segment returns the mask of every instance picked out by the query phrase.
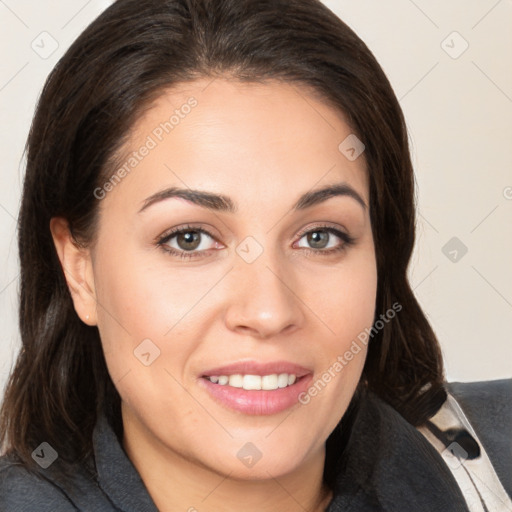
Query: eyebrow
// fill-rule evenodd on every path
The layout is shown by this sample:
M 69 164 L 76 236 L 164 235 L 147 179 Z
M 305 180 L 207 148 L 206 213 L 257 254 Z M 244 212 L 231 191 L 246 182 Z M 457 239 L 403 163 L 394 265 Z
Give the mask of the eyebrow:
M 216 211 L 234 214 L 238 211 L 236 203 L 229 197 L 225 195 L 187 188 L 171 187 L 164 190 L 157 192 L 146 199 L 138 213 L 142 212 L 154 204 L 170 198 L 176 197 L 184 199 L 196 205 Z M 332 197 L 341 196 L 349 197 L 355 200 L 366 210 L 367 206 L 364 200 L 356 190 L 346 183 L 339 183 L 316 190 L 310 191 L 302 195 L 292 207 L 292 211 L 300 211 L 323 202 Z

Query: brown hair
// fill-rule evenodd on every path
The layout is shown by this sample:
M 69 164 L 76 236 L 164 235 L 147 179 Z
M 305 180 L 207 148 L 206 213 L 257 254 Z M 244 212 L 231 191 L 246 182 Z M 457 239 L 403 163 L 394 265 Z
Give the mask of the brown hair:
M 358 36 L 318 0 L 118 0 L 92 23 L 71 46 L 47 78 L 27 141 L 27 164 L 19 222 L 19 250 L 21 269 L 20 324 L 22 347 L 7 386 L 0 417 L 0 440 L 6 452 L 14 454 L 29 467 L 33 466 L 30 454 L 43 440 L 51 444 L 65 461 L 82 461 L 92 453 L 92 431 L 98 414 L 105 410 L 120 428 L 119 396 L 108 374 L 97 328 L 87 326 L 77 317 L 48 227 L 51 217 L 65 216 L 76 239 L 85 245 L 93 240 L 99 203 L 92 192 L 112 174 L 111 162 L 139 115 L 166 88 L 202 77 L 224 76 L 243 81 L 279 80 L 309 87 L 344 114 L 354 132 L 364 143 L 370 186 L 370 211 L 378 271 L 376 320 L 398 302 L 403 310 L 372 337 L 361 384 L 395 407 L 411 424 L 420 425 L 435 411 L 443 397 L 443 364 L 437 340 L 410 287 L 406 273 L 415 238 L 414 178 L 403 114 L 387 78 L 375 58 Z

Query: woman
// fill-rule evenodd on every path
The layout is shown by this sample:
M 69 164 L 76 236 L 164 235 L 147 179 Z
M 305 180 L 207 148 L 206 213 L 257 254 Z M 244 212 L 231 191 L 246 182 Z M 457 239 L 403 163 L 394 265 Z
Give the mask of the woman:
M 386 77 L 368 49 L 353 32 L 317 0 L 118 0 L 85 30 L 60 61 L 45 84 L 28 141 L 28 160 L 20 218 L 21 305 L 20 319 L 23 347 L 8 385 L 2 409 L 1 430 L 5 453 L 0 466 L 0 510 L 188 511 L 251 510 L 498 510 L 511 496 L 508 437 L 510 382 L 447 386 L 438 343 L 407 282 L 407 268 L 414 242 L 414 180 L 403 116 Z

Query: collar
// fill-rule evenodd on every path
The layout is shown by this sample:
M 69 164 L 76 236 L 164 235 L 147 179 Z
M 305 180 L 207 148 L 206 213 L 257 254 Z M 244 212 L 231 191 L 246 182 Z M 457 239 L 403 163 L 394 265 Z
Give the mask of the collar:
M 150 496 L 139 474 L 128 457 L 107 418 L 103 413 L 98 418 L 93 434 L 93 441 L 98 483 L 103 492 L 108 496 L 115 506 L 124 512 L 159 512 Z
M 456 512 L 468 512 L 464 498 L 453 476 L 441 457 L 419 431 L 402 417 L 396 410 L 372 393 L 367 393 L 360 401 L 355 417 L 351 425 L 347 443 L 344 448 L 338 445 L 340 450 L 336 471 L 336 479 L 333 499 L 325 512 L 358 511 L 394 511 L 413 510 L 417 512 L 430 512 L 434 510 Z M 337 428 L 342 428 L 341 421 Z
M 369 393 L 360 399 L 345 445 L 339 443 L 330 447 L 338 452 L 328 454 L 336 459 L 336 474 L 332 500 L 325 512 L 358 511 L 394 511 L 413 510 L 417 512 L 429 512 L 436 510 L 455 512 L 468 512 L 465 501 L 452 474 L 439 454 L 417 429 L 408 423 L 397 411 L 373 394 Z M 125 512 L 158 512 L 140 476 L 128 457 L 105 415 L 100 415 L 93 433 L 94 452 L 99 485 L 115 506 Z M 334 431 L 342 429 L 341 421 Z M 419 500 L 419 496 L 428 498 Z

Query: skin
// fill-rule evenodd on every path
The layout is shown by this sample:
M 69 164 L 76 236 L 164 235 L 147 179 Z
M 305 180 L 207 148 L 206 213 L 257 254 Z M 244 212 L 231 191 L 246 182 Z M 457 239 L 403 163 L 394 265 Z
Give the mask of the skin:
M 365 347 L 308 403 L 272 415 L 247 415 L 219 404 L 199 384 L 201 371 L 245 359 L 267 362 L 283 359 L 313 369 L 313 383 L 347 350 L 358 334 L 373 323 L 377 283 L 376 263 L 369 212 L 350 196 L 335 196 L 302 211 L 290 211 L 301 194 L 335 183 L 347 183 L 369 204 L 369 187 L 364 155 L 350 162 L 337 147 L 352 132 L 341 114 L 304 87 L 277 82 L 250 85 L 222 78 L 192 82 L 164 92 L 137 122 L 120 158 L 138 150 L 154 129 L 192 96 L 199 102 L 128 175 L 99 201 L 100 221 L 94 244 L 84 249 L 72 244 L 65 219 L 53 218 L 50 227 L 78 314 L 85 323 L 98 326 L 110 375 L 122 398 L 123 445 L 160 511 L 189 510 L 208 511 L 255 510 L 323 510 L 332 496 L 322 483 L 326 439 L 343 416 L 360 378 L 366 355 Z M 212 211 L 179 198 L 165 199 L 139 212 L 147 197 L 171 186 L 198 189 L 227 195 L 238 205 L 238 213 Z M 171 228 L 190 225 L 208 230 L 214 238 L 201 235 L 200 257 L 186 260 L 165 251 L 155 240 Z M 325 223 L 355 238 L 353 246 L 330 234 L 327 248 L 343 246 L 341 251 L 326 255 L 302 233 Z M 148 367 L 133 355 L 143 339 L 150 339 L 161 352 Z M 235 250 L 250 235 L 264 250 L 250 265 Z M 250 468 L 241 463 L 236 453 L 249 441 L 261 452 L 261 459 Z M 185 252 L 176 237 L 166 245 Z

